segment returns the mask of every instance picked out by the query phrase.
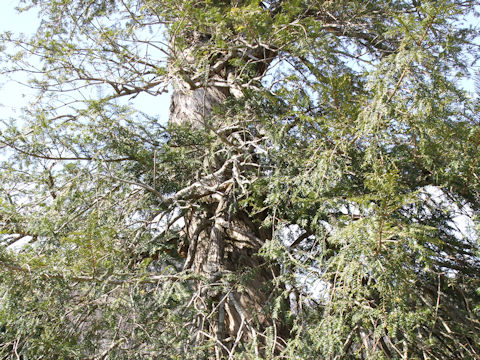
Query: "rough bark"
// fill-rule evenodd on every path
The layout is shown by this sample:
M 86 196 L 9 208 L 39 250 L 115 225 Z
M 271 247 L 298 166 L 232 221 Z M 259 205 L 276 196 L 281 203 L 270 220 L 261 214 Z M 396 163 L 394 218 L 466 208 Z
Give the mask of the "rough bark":
M 232 200 L 231 191 L 234 181 L 233 168 L 235 161 L 216 159 L 213 164 L 206 164 L 211 170 L 211 174 L 201 179 L 196 179 L 188 195 L 195 193 L 196 210 L 189 210 L 186 216 L 185 235 L 188 246 L 186 254 L 185 267 L 204 276 L 206 281 L 197 284 L 197 297 L 195 305 L 199 311 L 196 341 L 197 346 L 208 340 L 216 342 L 215 357 L 220 358 L 232 353 L 241 342 L 253 341 L 259 354 L 263 353 L 264 331 L 270 326 L 276 326 L 278 335 L 283 336 L 285 332 L 280 324 L 273 324 L 270 316 L 265 314 L 269 297 L 274 289 L 274 279 L 279 273 L 278 269 L 265 263 L 264 259 L 256 255 L 263 243 L 272 236 L 271 230 L 259 227 L 264 217 L 262 213 L 253 219 L 245 210 L 231 211 Z M 224 69 L 223 75 L 216 74 L 204 85 L 198 88 L 182 76 L 176 77 L 173 81 L 174 90 L 171 101 L 169 122 L 178 125 L 188 124 L 202 129 L 215 130 L 208 127 L 206 121 L 214 108 L 221 106 L 230 97 L 238 94 L 238 90 L 228 87 L 228 69 Z M 236 274 L 231 281 L 225 280 L 225 275 Z M 182 54 L 185 59 L 190 58 L 188 49 Z M 260 64 L 259 72 L 265 71 L 266 64 Z M 248 280 L 237 278 L 243 274 Z M 242 158 L 242 154 L 237 154 L 237 160 Z M 277 347 L 281 347 L 281 341 L 277 341 Z M 236 168 L 236 172 L 243 170 Z M 240 284 L 242 290 L 238 290 Z
M 246 210 L 231 213 L 232 204 L 231 187 L 236 182 L 232 159 L 216 159 L 205 165 L 212 171 L 202 179 L 194 179 L 188 193 L 194 197 L 196 202 L 195 210 L 191 207 L 186 217 L 185 241 L 188 245 L 185 267 L 203 275 L 209 281 L 198 285 L 198 308 L 206 314 L 214 314 L 215 320 L 206 325 L 206 317 L 198 321 L 198 328 L 217 340 L 217 353 L 232 351 L 242 339 L 259 344 L 258 351 L 262 351 L 261 338 L 265 330 L 272 325 L 280 337 L 288 337 L 288 330 L 285 324 L 273 323 L 272 317 L 262 315 L 274 287 L 274 280 L 279 273 L 278 269 L 264 264 L 262 259 L 256 255 L 262 244 L 272 236 L 271 230 L 258 227 L 263 221 L 262 214 L 253 219 Z M 209 41 L 209 34 L 191 33 L 182 35 L 189 40 L 189 46 L 182 49 L 176 47 L 172 41 L 172 83 L 174 88 L 170 110 L 170 123 L 178 125 L 187 124 L 216 133 L 215 125 L 208 120 L 214 109 L 223 105 L 231 98 L 241 97 L 241 86 L 261 77 L 279 51 L 272 45 L 251 44 L 241 40 L 242 34 L 237 34 L 240 46 L 229 54 L 211 54 L 211 62 L 204 67 L 209 71 L 196 69 L 194 51 Z M 391 49 L 376 37 L 370 38 L 367 33 L 353 31 L 342 27 L 328 28 L 335 33 L 355 39 L 362 39 L 379 52 L 391 53 Z M 236 69 L 229 64 L 230 57 L 237 57 L 251 65 L 248 79 L 243 75 L 240 85 L 235 80 Z M 238 274 L 252 272 L 239 292 L 232 283 L 225 284 L 225 275 L 231 273 Z M 311 13 L 307 11 L 301 16 L 311 16 L 328 23 L 337 21 L 324 13 Z M 280 5 L 270 8 L 273 17 L 281 9 Z M 229 133 L 224 140 L 235 142 L 235 134 Z M 197 337 L 197 342 L 206 340 L 203 333 Z M 238 160 L 241 161 L 242 154 L 238 153 Z M 315 72 L 314 66 L 310 66 L 310 71 Z M 277 341 L 277 346 L 281 348 L 281 341 Z

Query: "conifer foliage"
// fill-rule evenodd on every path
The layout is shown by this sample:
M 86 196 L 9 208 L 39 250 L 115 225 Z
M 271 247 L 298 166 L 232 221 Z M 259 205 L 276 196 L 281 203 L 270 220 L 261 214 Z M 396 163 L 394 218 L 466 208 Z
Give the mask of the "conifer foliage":
M 0 120 L 0 356 L 6 359 L 480 359 L 480 258 L 478 237 L 480 202 L 480 93 L 473 87 L 480 52 L 478 8 L 473 0 L 264 0 L 18 0 L 19 11 L 37 11 L 42 22 L 34 35 L 2 33 L 1 76 L 27 80 L 37 96 L 13 117 Z M 163 107 L 162 94 L 170 93 L 170 108 Z M 168 123 L 151 113 L 169 113 Z

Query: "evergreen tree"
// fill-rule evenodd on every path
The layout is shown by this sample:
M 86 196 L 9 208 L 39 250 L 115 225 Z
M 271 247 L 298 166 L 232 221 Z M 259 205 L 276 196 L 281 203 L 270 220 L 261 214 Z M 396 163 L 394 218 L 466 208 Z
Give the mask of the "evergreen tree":
M 0 157 L 0 353 L 3 358 L 52 359 L 472 359 L 480 358 L 480 266 L 478 234 L 480 203 L 480 140 L 479 95 L 461 86 L 470 80 L 480 54 L 475 0 L 380 1 L 260 0 L 19 0 L 20 9 L 38 11 L 42 24 L 33 36 L 3 33 L 2 74 L 25 74 L 38 96 L 23 108 L 20 118 L 1 120 Z M 131 104 L 137 96 L 150 96 L 152 107 L 160 107 L 159 95 L 172 89 L 168 124 Z

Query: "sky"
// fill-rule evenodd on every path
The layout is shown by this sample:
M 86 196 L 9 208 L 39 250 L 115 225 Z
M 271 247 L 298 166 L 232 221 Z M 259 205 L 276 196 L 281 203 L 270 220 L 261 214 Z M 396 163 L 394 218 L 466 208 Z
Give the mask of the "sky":
M 22 32 L 26 34 L 32 33 L 36 30 L 40 23 L 40 19 L 37 13 L 33 10 L 21 13 L 15 12 L 15 7 L 19 0 L 0 0 L 0 32 L 10 31 L 14 33 L 18 33 Z M 18 119 L 21 113 L 17 109 L 28 101 L 34 94 L 32 90 L 25 86 L 20 85 L 14 81 L 8 80 L 5 76 L 0 73 L 0 120 L 11 118 Z M 131 100 L 132 104 L 138 109 L 152 116 L 156 116 L 161 123 L 166 123 L 168 119 L 170 96 L 166 94 L 155 98 L 146 94 L 140 94 L 135 99 Z M 462 232 L 467 231 L 468 219 L 462 217 L 455 220 Z M 463 84 L 466 89 L 473 91 L 473 81 Z M 23 77 L 23 81 L 27 80 Z
M 0 0 L 0 32 L 10 31 L 16 33 L 32 33 L 38 26 L 40 22 L 37 14 L 32 11 L 25 12 L 21 14 L 15 11 L 16 0 Z M 13 81 L 9 81 L 4 75 L 0 74 L 0 107 L 2 114 L 1 118 L 11 117 L 17 115 L 15 109 L 23 102 L 28 95 L 33 93 L 27 87 L 21 86 Z
M 38 13 L 34 10 L 18 13 L 15 8 L 19 1 L 17 0 L 0 0 L 0 32 L 10 31 L 14 33 L 32 34 L 40 24 L 40 19 Z M 0 73 L 0 108 L 1 114 L 0 119 L 12 118 L 17 118 L 20 114 L 19 107 L 33 97 L 35 93 L 29 88 L 7 78 Z M 147 94 L 140 94 L 133 99 L 122 99 L 129 102 L 138 109 L 146 113 L 151 116 L 156 116 L 161 123 L 166 123 L 168 119 L 170 98 L 169 94 L 154 97 Z M 16 79 L 26 82 L 27 78 L 20 76 L 16 76 Z
M 28 87 L 20 84 L 17 81 L 27 83 L 27 77 L 17 74 L 13 77 L 18 81 L 11 80 L 0 72 L 0 131 L 2 130 L 1 121 L 5 120 L 14 119 L 16 124 L 22 124 L 22 116 L 21 106 L 26 104 L 29 100 L 34 99 L 35 91 Z M 19 13 L 14 9 L 20 0 L 0 0 L 0 33 L 8 32 L 30 34 L 34 33 L 40 24 L 40 19 L 38 13 L 34 10 Z M 168 119 L 169 109 L 170 95 L 166 94 L 155 97 L 145 94 L 140 94 L 130 102 L 138 109 L 150 115 L 158 118 L 160 123 L 166 123 Z M 10 249 L 19 249 L 29 241 L 28 237 L 14 244 Z M 124 101 L 129 101 L 125 97 Z
M 40 19 L 36 10 L 30 10 L 19 14 L 14 8 L 18 4 L 19 0 L 0 0 L 0 32 L 9 31 L 16 33 L 23 33 L 27 34 L 32 33 L 36 30 L 40 23 Z M 9 80 L 0 73 L 0 106 L 1 114 L 0 118 L 17 117 L 19 112 L 14 110 L 26 102 L 30 96 L 33 96 L 34 92 L 26 86 L 22 86 L 14 82 Z M 146 94 L 140 94 L 132 100 L 126 99 L 138 109 L 152 116 L 156 116 L 161 123 L 166 123 L 168 119 L 168 113 L 170 97 L 169 93 L 155 98 Z M 462 86 L 470 91 L 474 91 L 473 82 L 470 80 L 462 80 Z M 25 81 L 24 77 L 19 79 Z
M 19 14 L 15 10 L 16 3 L 18 3 L 18 0 L 0 0 L 0 30 L 2 31 L 23 32 L 27 33 L 35 30 L 40 22 L 38 16 L 34 11 L 30 11 Z

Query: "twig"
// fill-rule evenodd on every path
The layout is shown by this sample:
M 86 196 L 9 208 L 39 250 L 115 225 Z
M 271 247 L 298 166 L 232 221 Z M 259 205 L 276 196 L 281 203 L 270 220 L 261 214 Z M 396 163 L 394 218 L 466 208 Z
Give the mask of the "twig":
M 103 278 L 88 276 L 69 276 L 64 274 L 48 272 L 41 272 L 35 273 L 28 265 L 22 266 L 15 264 L 5 262 L 0 260 L 0 266 L 9 271 L 23 273 L 33 277 L 33 276 L 38 275 L 43 278 L 48 279 L 58 279 L 69 280 L 75 282 L 107 283 L 113 285 L 132 284 L 136 284 L 140 283 L 144 284 L 149 283 L 155 283 L 159 281 L 178 280 L 188 280 L 195 279 L 195 274 L 191 272 L 185 272 L 184 274 L 170 275 L 152 275 L 139 278 L 121 279 Z

